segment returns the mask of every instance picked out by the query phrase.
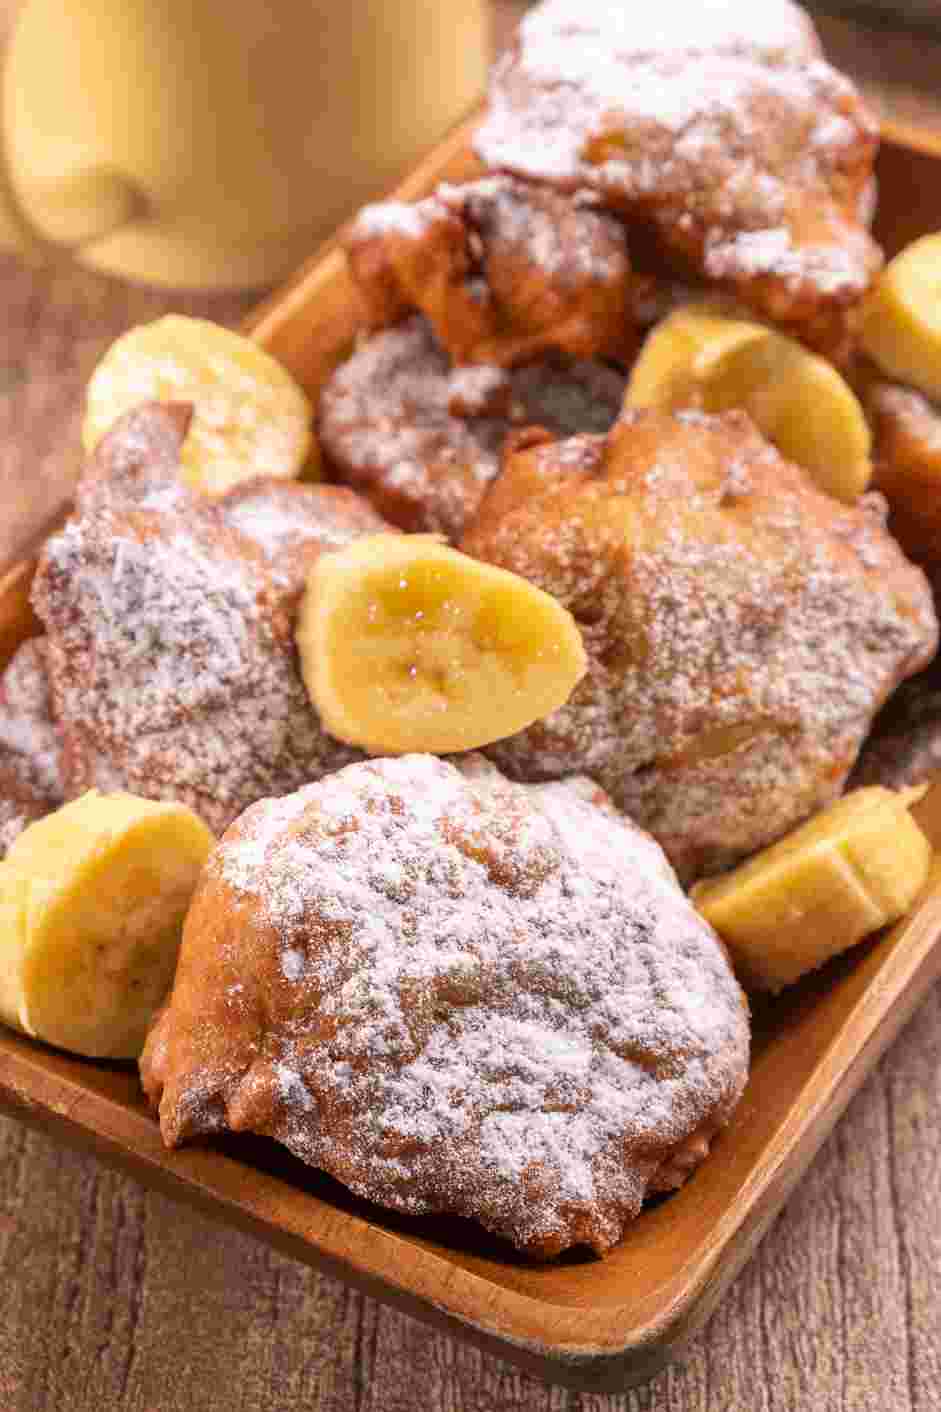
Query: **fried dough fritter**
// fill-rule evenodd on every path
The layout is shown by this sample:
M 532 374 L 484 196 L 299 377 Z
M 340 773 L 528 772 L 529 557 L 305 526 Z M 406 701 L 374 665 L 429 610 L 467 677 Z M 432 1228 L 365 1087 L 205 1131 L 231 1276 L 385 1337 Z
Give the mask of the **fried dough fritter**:
M 877 710 L 901 681 L 926 665 L 936 650 L 938 630 L 928 584 L 885 530 L 881 497 L 866 497 L 855 507 L 835 502 L 763 440 L 744 413 L 625 413 L 606 438 L 581 436 L 555 443 L 536 432 L 521 435 L 461 545 L 465 551 L 522 575 L 556 596 L 581 624 L 590 669 L 566 705 L 545 720 L 487 751 L 508 774 L 525 781 L 555 778 L 573 770 L 590 775 L 634 820 L 657 837 L 684 882 L 724 868 L 779 836 L 838 795 Z
M 511 784 L 479 757 L 464 757 L 456 766 L 426 754 L 356 764 L 283 799 L 262 801 L 238 819 L 211 856 L 187 920 L 174 989 L 141 1058 L 142 1079 L 170 1147 L 225 1128 L 271 1135 L 366 1198 L 407 1213 L 449 1212 L 473 1218 L 535 1258 L 550 1258 L 576 1244 L 604 1253 L 618 1240 L 648 1192 L 680 1186 L 734 1110 L 748 1076 L 748 1010 L 721 943 L 684 897 L 657 844 L 607 806 L 587 780 L 529 788 Z
M 625 387 L 625 377 L 602 362 L 587 359 L 570 364 L 546 359 L 512 371 L 485 365 L 452 368 L 424 318 L 416 315 L 395 327 L 373 334 L 337 369 L 322 391 L 317 433 L 337 475 L 365 495 L 381 515 L 404 530 L 439 532 L 456 539 L 476 511 L 487 486 L 499 470 L 500 447 L 511 428 L 535 422 L 561 434 L 606 430 L 618 414 Z
M 303 590 L 309 569 L 322 553 L 347 545 L 357 537 L 385 532 L 392 528 L 364 498 L 345 486 L 308 484 L 265 477 L 239 484 L 217 502 L 222 521 L 251 541 L 264 557 L 275 584 L 292 598 Z
M 44 638 L 34 638 L 26 641 L 17 649 L 0 678 L 0 858 L 27 825 L 59 806 L 65 797 L 59 733 L 53 720 L 46 666 L 46 646 Z
M 356 752 L 328 737 L 311 705 L 300 675 L 294 639 L 293 609 L 309 557 L 337 544 L 343 501 L 349 504 L 348 539 L 386 526 L 350 492 L 316 485 L 290 494 L 295 513 L 293 550 L 282 554 L 274 571 L 269 563 L 272 527 L 261 519 L 264 482 L 236 492 L 231 503 L 196 496 L 178 476 L 178 455 L 187 425 L 179 409 L 155 403 L 126 414 L 102 440 L 78 494 L 76 513 L 44 546 L 33 587 L 34 608 L 46 627 L 48 669 L 55 716 L 62 734 L 67 792 L 128 790 L 147 798 L 180 800 L 191 806 L 217 834 L 253 800 L 292 789 L 358 757 Z M 238 507 L 249 494 L 255 496 L 255 530 L 251 536 L 236 526 Z M 298 541 L 296 520 L 303 504 L 308 518 L 308 533 Z M 283 511 L 281 486 L 268 509 Z
M 770 0 L 758 9 L 746 0 L 717 0 L 692 6 L 685 0 L 665 0 L 646 14 L 612 0 L 546 0 L 523 18 L 516 47 L 492 72 L 489 111 L 475 137 L 475 148 L 487 166 L 562 190 L 589 189 L 630 222 L 647 226 L 658 244 L 699 276 L 719 284 L 760 313 L 798 334 L 802 326 L 816 330 L 817 345 L 834 342 L 833 318 L 863 295 L 882 260 L 868 231 L 878 125 L 852 84 L 824 61 L 810 21 L 790 0 Z
M 639 281 L 632 275 L 624 226 L 589 193 L 564 194 L 497 175 L 460 186 L 441 185 L 433 195 L 417 203 L 385 202 L 363 208 L 345 241 L 350 266 L 374 328 L 388 326 L 417 310 L 425 314 L 440 344 L 455 364 L 516 365 L 556 351 L 574 358 L 609 357 L 625 364 L 637 350 L 635 306 L 641 296 Z
M 941 575 L 941 410 L 920 392 L 903 386 L 875 380 L 868 389 L 866 403 L 873 431 L 874 486 L 884 494 L 890 505 L 889 527 L 909 556 L 925 567 L 936 583 Z

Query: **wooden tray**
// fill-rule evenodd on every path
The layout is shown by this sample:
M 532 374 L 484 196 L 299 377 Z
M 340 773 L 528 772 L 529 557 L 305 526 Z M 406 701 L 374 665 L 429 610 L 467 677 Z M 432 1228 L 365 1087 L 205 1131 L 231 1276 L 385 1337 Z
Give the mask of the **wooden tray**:
M 755 1014 L 754 1066 L 744 1100 L 713 1154 L 682 1191 L 647 1208 L 606 1260 L 585 1259 L 534 1268 L 466 1221 L 398 1218 L 357 1199 L 330 1178 L 306 1168 L 274 1143 L 246 1137 L 171 1154 L 164 1150 L 131 1068 L 73 1059 L 0 1028 L 0 1108 L 127 1168 L 142 1180 L 240 1227 L 302 1260 L 513 1361 L 545 1378 L 579 1388 L 620 1389 L 655 1374 L 702 1323 L 751 1253 L 859 1085 L 941 971 L 941 860 L 910 919 L 841 959 Z M 358 322 L 357 300 L 334 241 L 250 322 L 255 337 L 279 357 L 313 394 L 349 343 Z M 892 128 L 880 156 L 881 205 L 876 229 L 890 253 L 917 235 L 941 227 L 941 145 Z M 0 663 L 38 627 L 27 604 L 33 565 L 24 561 L 0 583 Z M 460 181 L 475 169 L 464 127 L 438 149 L 400 189 L 401 197 L 415 199 L 443 179 Z M 941 784 L 918 806 L 922 825 L 941 847 Z

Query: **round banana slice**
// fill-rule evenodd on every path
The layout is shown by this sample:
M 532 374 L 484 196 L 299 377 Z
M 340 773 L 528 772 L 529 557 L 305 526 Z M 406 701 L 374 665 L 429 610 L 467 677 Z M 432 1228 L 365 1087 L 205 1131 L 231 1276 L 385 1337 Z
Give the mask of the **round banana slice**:
M 122 793 L 103 795 L 93 790 L 32 825 L 17 838 L 0 866 L 0 1018 L 32 1036 L 87 1057 L 136 1058 L 141 1052 L 150 1020 L 172 983 L 184 918 L 200 871 L 215 839 L 196 815 L 183 805 L 150 801 Z
M 922 791 L 895 792 L 874 785 L 851 792 L 789 835 L 724 876 L 695 885 L 691 899 L 731 949 L 736 968 L 745 984 L 755 989 L 776 991 L 906 913 L 927 880 L 932 858 L 931 844 L 907 811 Z
M 340 739 L 378 754 L 459 752 L 474 749 L 517 732 L 562 705 L 586 670 L 586 657 L 578 627 L 569 613 L 552 597 L 511 572 L 487 565 L 446 546 L 436 536 L 379 534 L 320 558 L 312 569 L 301 606 L 297 637 L 307 690 L 328 731 Z
M 887 265 L 865 301 L 861 329 L 862 346 L 879 368 L 892 378 L 911 385 L 935 400 L 941 400 L 941 232 L 921 238 L 907 247 Z
M 292 478 L 303 470 L 306 478 L 317 478 L 316 447 L 311 435 L 312 409 L 306 394 L 275 359 L 244 336 L 204 320 L 170 314 L 154 323 L 138 326 L 119 338 L 102 358 L 89 380 L 82 436 L 85 449 L 89 454 L 117 419 L 133 407 L 147 401 L 187 401 L 194 405 L 194 418 L 181 455 L 184 475 L 191 487 L 215 497 L 243 481 L 259 476 Z
M 713 310 L 695 307 L 679 310 L 660 323 L 647 340 L 631 376 L 625 400 L 627 407 L 656 406 L 672 409 L 690 407 L 712 412 L 743 408 L 766 437 L 788 458 L 808 471 L 820 489 L 851 504 L 866 490 L 872 475 L 870 430 L 860 402 L 839 373 L 825 360 L 794 341 L 760 325 L 726 317 Z

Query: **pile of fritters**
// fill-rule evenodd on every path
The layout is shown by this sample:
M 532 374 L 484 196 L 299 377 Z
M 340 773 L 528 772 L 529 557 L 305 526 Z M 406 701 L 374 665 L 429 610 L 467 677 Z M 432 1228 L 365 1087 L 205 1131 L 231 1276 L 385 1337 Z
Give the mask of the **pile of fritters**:
M 828 497 L 760 435 L 746 415 L 623 411 L 626 378 L 646 330 L 661 313 L 707 288 L 844 365 L 854 364 L 857 310 L 882 260 L 871 235 L 877 126 L 852 84 L 825 63 L 810 19 L 790 0 L 664 0 L 645 11 L 619 0 L 542 0 L 493 74 L 489 109 L 474 140 L 484 173 L 415 202 L 367 206 L 345 241 L 365 325 L 355 349 L 322 388 L 317 426 L 328 469 L 346 488 L 256 480 L 210 502 L 187 490 L 177 472 L 189 409 L 150 403 L 127 415 L 101 443 L 81 481 L 74 516 L 44 547 L 33 595 L 46 635 L 19 650 L 0 687 L 0 842 L 89 786 L 186 801 L 220 834 L 189 917 L 175 989 L 149 1040 L 141 1071 L 169 1144 L 227 1128 L 267 1133 L 366 1196 L 403 1211 L 467 1214 L 542 1259 L 579 1244 L 609 1249 L 649 1192 L 682 1184 L 731 1115 L 748 1076 L 747 1010 L 721 944 L 678 886 L 722 869 L 785 833 L 859 779 L 906 783 L 941 765 L 941 716 L 932 677 L 891 701 L 867 747 L 874 719 L 902 682 L 930 665 L 939 641 L 928 571 L 941 567 L 935 507 L 911 510 L 909 488 L 938 474 L 941 414 L 917 394 L 867 378 L 880 494 L 847 506 Z M 326 734 L 301 682 L 292 632 L 305 575 L 318 555 L 389 527 L 444 534 L 470 554 L 524 576 L 561 600 L 581 628 L 590 668 L 565 707 L 479 757 L 369 760 Z

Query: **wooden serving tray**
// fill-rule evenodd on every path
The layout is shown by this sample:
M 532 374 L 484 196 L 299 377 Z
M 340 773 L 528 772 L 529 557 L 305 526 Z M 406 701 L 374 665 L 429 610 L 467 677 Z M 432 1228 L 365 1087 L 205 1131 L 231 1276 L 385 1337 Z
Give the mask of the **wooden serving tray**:
M 836 961 L 775 1001 L 755 1005 L 754 1064 L 744 1100 L 708 1160 L 682 1191 L 649 1205 L 607 1259 L 567 1259 L 547 1267 L 532 1266 L 469 1221 L 396 1217 L 356 1198 L 331 1179 L 304 1166 L 271 1141 L 241 1137 L 173 1153 L 164 1149 L 131 1067 L 73 1059 L 0 1027 L 0 1108 L 126 1168 L 142 1180 L 248 1231 L 300 1259 L 552 1380 L 583 1389 L 621 1389 L 655 1374 L 706 1318 L 754 1248 L 867 1073 L 941 972 L 941 860 L 908 920 Z M 360 317 L 354 291 L 335 240 L 251 321 L 251 330 L 314 395 L 352 338 Z M 881 198 L 876 230 L 890 254 L 918 235 L 941 227 L 941 144 L 890 128 L 879 161 Z M 0 665 L 38 626 L 27 603 L 33 565 L 24 561 L 0 583 Z M 436 151 L 397 192 L 404 200 L 420 197 L 441 180 L 463 180 L 475 169 L 466 125 Z M 941 783 L 918 806 L 918 818 L 941 848 Z

